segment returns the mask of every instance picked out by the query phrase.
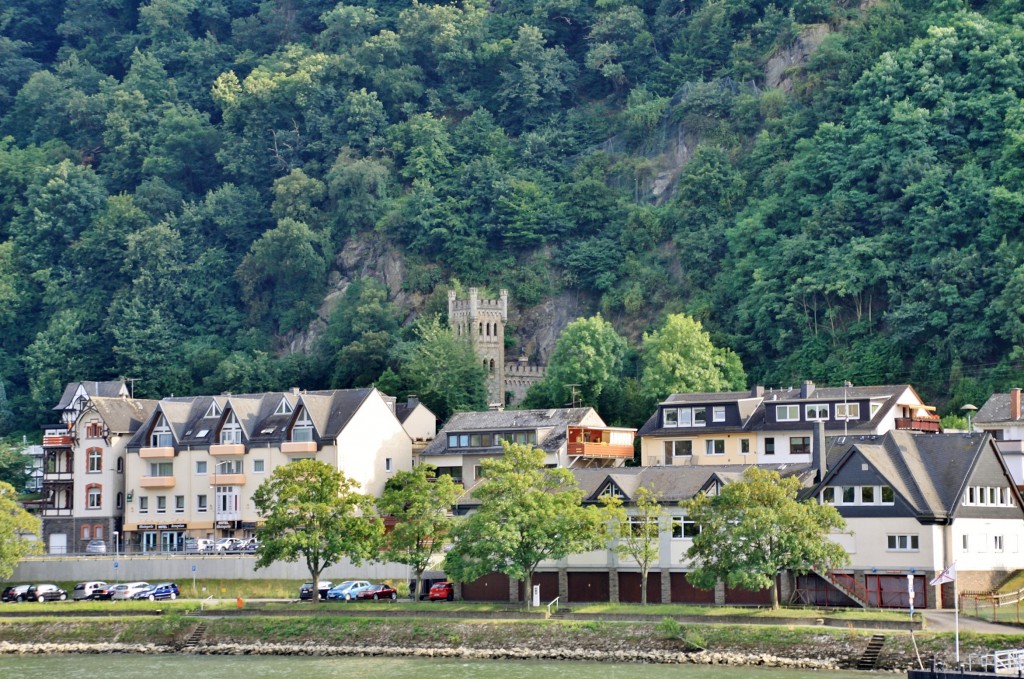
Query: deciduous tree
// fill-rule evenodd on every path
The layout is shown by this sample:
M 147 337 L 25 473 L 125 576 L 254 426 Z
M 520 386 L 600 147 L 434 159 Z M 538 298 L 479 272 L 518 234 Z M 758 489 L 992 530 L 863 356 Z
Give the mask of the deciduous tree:
M 5 580 L 12 575 L 14 567 L 22 558 L 42 551 L 42 545 L 38 539 L 41 529 L 41 521 L 21 508 L 15 489 L 8 483 L 0 481 L 0 580 Z
M 649 334 L 644 333 L 642 357 L 643 369 L 641 380 L 645 394 L 651 400 L 662 400 L 672 393 L 685 392 L 709 392 L 744 388 L 747 380 L 737 355 L 729 349 L 715 347 L 700 322 L 684 314 L 673 314 L 668 317 L 663 327 Z
M 293 562 L 301 559 L 305 563 L 314 584 L 313 602 L 319 601 L 317 584 L 324 570 L 346 557 L 357 564 L 373 556 L 383 531 L 383 525 L 379 518 L 371 514 L 373 500 L 357 491 L 357 483 L 327 464 L 316 460 L 300 460 L 277 468 L 256 490 L 252 500 L 265 523 L 257 532 L 260 543 L 257 554 L 256 569 L 263 568 L 277 561 Z
M 650 568 L 660 558 L 660 535 L 671 519 L 662 502 L 659 494 L 642 486 L 637 489 L 632 505 L 632 511 L 627 510 L 619 498 L 609 495 L 602 498 L 610 514 L 609 523 L 610 536 L 615 542 L 612 547 L 618 556 L 634 560 L 640 569 L 641 579 L 641 605 L 647 605 L 647 582 Z

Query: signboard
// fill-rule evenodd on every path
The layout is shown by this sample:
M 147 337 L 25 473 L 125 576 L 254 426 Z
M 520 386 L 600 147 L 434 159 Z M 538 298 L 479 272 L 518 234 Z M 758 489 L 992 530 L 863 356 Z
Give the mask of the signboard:
M 141 530 L 144 529 L 154 529 L 156 528 L 155 524 L 138 524 L 137 528 Z
M 119 562 L 115 560 L 113 563 L 113 567 L 115 570 L 119 568 Z

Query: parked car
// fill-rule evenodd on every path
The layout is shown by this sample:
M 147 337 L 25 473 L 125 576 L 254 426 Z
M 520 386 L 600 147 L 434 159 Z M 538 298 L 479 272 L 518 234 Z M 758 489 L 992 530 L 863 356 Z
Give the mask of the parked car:
M 224 554 L 227 553 L 233 549 L 236 542 L 236 538 L 222 538 L 217 540 L 214 546 L 214 551 L 220 554 Z
M 138 582 L 126 583 L 118 584 L 111 588 L 111 594 L 110 598 L 113 600 L 127 600 L 132 598 L 137 592 L 147 589 L 151 586 L 148 582 L 140 581 Z
M 370 586 L 369 581 L 345 581 L 328 590 L 326 599 L 331 600 L 342 600 L 349 601 L 354 600 L 359 592 L 363 589 Z
M 101 589 L 105 591 L 108 586 L 107 583 L 100 581 L 91 581 L 89 582 L 81 582 L 76 584 L 72 592 L 72 600 L 77 601 L 95 598 L 96 591 Z
M 166 582 L 157 584 L 137 592 L 131 598 L 135 600 L 146 600 L 153 601 L 166 599 L 175 600 L 180 592 L 178 586 L 174 583 Z
M 384 599 L 397 600 L 397 592 L 394 588 L 384 584 L 373 584 L 357 592 L 356 599 L 370 599 L 375 600 Z
M 204 553 L 213 552 L 215 549 L 215 544 L 213 540 L 202 538 L 187 538 L 185 541 L 185 551 L 193 553 Z
M 454 587 L 451 582 L 443 581 L 433 584 L 431 587 L 428 594 L 428 599 L 432 601 L 437 600 L 443 600 L 452 601 L 454 598 Z
M 258 538 L 252 537 L 242 541 L 238 547 L 239 551 L 245 553 L 252 554 L 256 552 L 259 546 Z
M 116 585 L 108 584 L 95 590 L 92 595 L 92 599 L 97 600 L 110 600 L 113 594 L 113 590 Z
M 104 540 L 98 539 L 93 539 L 88 542 L 85 549 L 85 554 L 107 554 L 107 546 Z
M 313 598 L 313 592 L 314 586 L 312 582 L 307 582 L 300 585 L 299 596 L 300 600 L 309 600 Z M 320 581 L 318 584 L 319 595 L 320 599 L 325 599 L 329 590 L 333 587 L 333 583 L 329 581 Z
M 66 591 L 53 584 L 46 583 L 46 584 L 31 585 L 26 592 L 26 599 L 30 601 L 34 600 L 39 602 L 60 600 L 63 601 L 68 598 Z
M 30 585 L 12 585 L 6 587 L 0 595 L 0 599 L 4 602 L 22 602 L 26 600 L 26 595 Z

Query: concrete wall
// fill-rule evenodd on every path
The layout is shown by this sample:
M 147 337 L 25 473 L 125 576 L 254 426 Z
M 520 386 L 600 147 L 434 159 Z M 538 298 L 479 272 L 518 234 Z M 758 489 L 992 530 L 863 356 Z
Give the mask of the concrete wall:
M 193 577 L 192 566 L 196 567 L 195 577 L 202 579 L 292 579 L 296 581 L 296 596 L 298 584 L 311 579 L 302 562 L 288 563 L 279 562 L 258 571 L 254 569 L 255 557 L 244 555 L 159 555 L 69 557 L 43 557 L 22 560 L 16 567 L 10 582 L 36 582 L 101 580 L 110 582 L 143 580 L 151 582 L 169 580 L 178 581 L 179 585 Z M 410 576 L 409 567 L 399 564 L 365 563 L 361 566 L 354 566 L 347 559 L 343 562 L 327 569 L 321 579 L 339 581 L 346 579 L 391 580 L 404 580 Z M 113 568 L 116 560 L 118 568 Z

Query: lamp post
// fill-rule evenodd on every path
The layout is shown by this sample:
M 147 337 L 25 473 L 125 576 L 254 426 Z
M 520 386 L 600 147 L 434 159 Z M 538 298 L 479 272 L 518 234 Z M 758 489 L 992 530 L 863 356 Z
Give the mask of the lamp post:
M 978 408 L 972 404 L 969 403 L 962 406 L 960 410 L 966 413 L 967 421 L 967 429 L 968 433 L 972 433 L 972 417 L 974 413 Z

